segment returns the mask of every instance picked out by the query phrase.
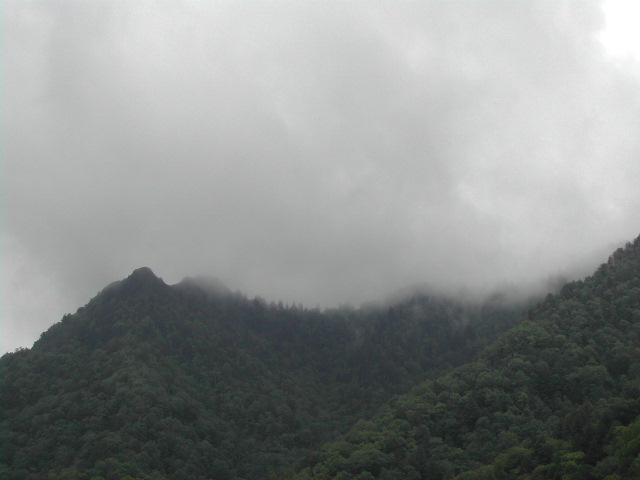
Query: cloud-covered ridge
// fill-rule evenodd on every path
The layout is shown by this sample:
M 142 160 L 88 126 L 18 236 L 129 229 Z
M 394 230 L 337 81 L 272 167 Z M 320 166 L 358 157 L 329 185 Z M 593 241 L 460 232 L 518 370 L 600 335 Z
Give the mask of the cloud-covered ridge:
M 28 293 L 45 282 L 51 304 L 71 311 L 114 278 L 121 278 L 138 265 L 150 265 L 171 283 L 189 275 L 214 275 L 233 289 L 312 306 L 367 301 L 417 283 L 487 292 L 508 282 L 529 284 L 559 273 L 587 273 L 612 247 L 636 236 L 640 222 L 639 83 L 634 71 L 610 60 L 598 40 L 605 21 L 598 2 L 391 2 L 359 3 L 95 2 L 5 3 L 5 50 L 6 158 L 5 167 L 6 291 Z M 57 319 L 46 306 L 26 318 L 19 295 L 6 295 L 7 325 L 29 322 L 36 333 Z

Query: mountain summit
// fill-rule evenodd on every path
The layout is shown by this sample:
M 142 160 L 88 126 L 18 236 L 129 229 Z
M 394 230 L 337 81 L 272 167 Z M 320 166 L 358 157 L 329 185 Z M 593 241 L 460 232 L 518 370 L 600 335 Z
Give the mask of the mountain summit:
M 120 288 L 122 293 L 133 294 L 158 288 L 161 288 L 167 285 L 158 277 L 157 277 L 151 269 L 147 267 L 142 267 L 135 270 L 121 283 Z
M 112 283 L 100 292 L 99 296 L 109 296 L 110 298 L 114 296 L 133 296 L 144 293 L 149 294 L 155 292 L 159 294 L 165 293 L 170 288 L 148 267 L 142 267 L 134 270 L 127 278 Z
M 321 312 L 232 294 L 218 282 L 209 278 L 188 279 L 170 287 L 146 267 L 109 286 L 73 315 L 68 315 L 42 335 L 33 348 L 4 356 L 0 362 L 5 383 L 0 391 L 2 434 L 0 438 L 0 476 L 20 480 L 47 478 L 85 480 L 95 477 L 116 480 L 129 476 L 158 479 L 265 479 L 293 467 L 325 442 L 346 431 L 361 418 L 370 416 L 393 395 L 470 358 L 499 332 L 513 324 L 524 310 L 491 302 L 476 306 L 437 296 L 415 295 L 386 308 Z
M 149 267 L 141 267 L 134 270 L 131 274 L 126 280 L 134 280 L 142 282 L 153 282 L 162 281 L 154 273 Z
M 231 295 L 217 282 L 200 278 L 169 287 L 146 266 L 106 288 L 86 305 L 45 332 L 33 347 L 1 357 L 0 422 L 0 477 L 21 480 L 121 480 L 127 477 L 158 480 L 374 479 L 453 480 L 524 478 L 530 480 L 558 478 L 574 480 L 640 478 L 640 238 L 615 252 L 590 278 L 570 283 L 532 308 L 507 306 L 494 299 L 474 306 L 452 298 L 415 294 L 387 307 L 323 312 Z

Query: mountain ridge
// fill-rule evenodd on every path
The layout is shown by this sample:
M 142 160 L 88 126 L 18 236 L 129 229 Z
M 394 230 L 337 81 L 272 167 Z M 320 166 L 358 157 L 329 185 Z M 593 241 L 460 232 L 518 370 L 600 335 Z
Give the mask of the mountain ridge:
M 217 281 L 190 278 L 170 287 L 147 267 L 137 269 L 124 279 L 109 285 L 83 307 L 43 333 L 32 349 L 4 355 L 0 360 L 4 383 L 0 393 L 0 479 L 120 480 L 128 476 L 150 479 L 371 479 L 397 479 L 544 478 L 596 479 L 609 475 L 633 475 L 633 462 L 614 464 L 613 459 L 636 450 L 616 446 L 622 437 L 633 443 L 638 389 L 630 381 L 640 375 L 640 332 L 639 238 L 616 252 L 590 277 L 569 284 L 536 305 L 513 306 L 496 297 L 479 304 L 460 303 L 451 298 L 419 294 L 380 308 L 318 310 L 265 302 L 231 293 Z M 579 426 L 580 415 L 591 415 L 596 424 L 592 431 Z M 604 446 L 590 445 L 588 437 L 598 439 Z M 562 364 L 567 378 L 554 374 Z
M 32 349 L 5 355 L 0 362 L 6 380 L 0 396 L 3 407 L 0 418 L 6 427 L 0 442 L 0 463 L 13 479 L 29 479 L 45 476 L 64 478 L 64 470 L 80 478 L 102 477 L 117 480 L 128 475 L 158 478 L 265 478 L 292 465 L 362 416 L 368 417 L 393 394 L 402 391 L 430 372 L 443 371 L 475 354 L 490 338 L 513 321 L 513 308 L 490 304 L 483 308 L 470 308 L 449 299 L 432 296 L 414 297 L 389 307 L 325 311 L 251 300 L 239 295 L 212 295 L 206 283 L 188 281 L 169 287 L 148 268 L 143 268 L 110 285 L 79 310 L 44 332 Z M 214 449 L 217 463 L 207 462 L 204 441 Z M 56 421 L 76 432 L 71 438 L 61 434 Z M 186 467 L 191 451 L 201 452 L 196 464 Z M 135 453 L 126 445 L 148 446 L 147 454 Z M 31 428 L 33 412 L 38 412 L 39 424 Z M 118 447 L 109 442 L 118 437 Z M 88 449 L 86 442 L 98 445 Z M 97 417 L 92 412 L 105 412 Z
M 324 446 L 298 473 L 286 476 L 297 480 L 358 478 L 411 479 L 531 479 L 620 480 L 640 477 L 640 262 L 640 241 L 639 237 L 613 253 L 590 277 L 566 284 L 558 295 L 550 295 L 530 311 L 527 318 L 502 335 L 475 360 L 455 369 L 448 374 L 422 384 L 411 393 L 396 397 L 379 411 L 371 421 L 358 424 L 349 432 Z

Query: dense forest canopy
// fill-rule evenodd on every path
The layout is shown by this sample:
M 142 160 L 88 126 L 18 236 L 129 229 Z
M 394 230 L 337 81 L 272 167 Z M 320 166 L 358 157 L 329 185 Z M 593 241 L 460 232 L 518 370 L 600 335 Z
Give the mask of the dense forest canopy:
M 550 295 L 528 313 L 528 318 L 503 335 L 478 358 L 443 376 L 422 383 L 409 394 L 395 397 L 369 421 L 362 421 L 339 439 L 324 446 L 302 471 L 289 477 L 299 479 L 494 479 L 602 479 L 611 480 L 640 478 L 640 237 L 614 253 L 590 278 L 567 284 L 558 295 Z
M 45 332 L 33 347 L 2 356 L 0 478 L 23 479 L 232 479 L 503 479 L 510 478 L 615 479 L 640 477 L 640 321 L 640 237 L 617 251 L 589 278 L 568 284 L 536 305 L 510 303 L 499 297 L 473 303 L 435 295 L 417 294 L 383 307 L 322 311 L 249 299 L 207 279 L 189 279 L 169 287 L 146 267 L 135 271 L 126 279 L 108 286 L 86 305 Z

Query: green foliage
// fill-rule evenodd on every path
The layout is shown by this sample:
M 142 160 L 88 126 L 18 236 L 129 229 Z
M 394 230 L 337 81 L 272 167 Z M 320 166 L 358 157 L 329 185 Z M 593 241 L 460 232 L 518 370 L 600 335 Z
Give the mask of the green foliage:
M 382 465 L 388 478 L 405 478 L 411 468 L 421 479 L 545 479 L 580 480 L 640 478 L 640 367 L 640 238 L 620 249 L 592 277 L 566 285 L 558 295 L 551 295 L 529 313 L 528 318 L 501 337 L 477 359 L 415 389 L 409 394 L 395 398 L 365 425 L 359 424 L 336 441 L 344 452 L 363 451 L 374 448 L 382 454 L 375 468 L 370 465 L 365 466 L 374 478 L 382 478 Z M 327 457 L 337 443 L 329 443 L 323 447 L 315 463 L 300 470 L 296 478 L 336 479 L 353 473 L 348 463 L 335 463 L 327 470 Z
M 369 479 L 401 480 L 541 479 L 582 480 L 640 478 L 640 237 L 615 253 L 590 278 L 570 283 L 521 316 L 522 309 L 505 307 L 498 300 L 474 306 L 443 298 L 416 295 L 390 307 L 320 312 L 204 289 L 188 282 L 169 288 L 146 268 L 107 288 L 87 305 L 46 331 L 32 349 L 6 354 L 0 361 L 0 477 L 19 480 L 246 479 L 328 480 Z
M 388 308 L 321 311 L 271 304 L 224 292 L 213 292 L 188 281 L 169 288 L 148 269 L 139 269 L 127 279 L 109 286 L 74 315 L 67 315 L 43 335 L 33 348 L 5 355 L 0 362 L 4 384 L 1 392 L 0 472 L 13 479 L 121 479 L 127 476 L 146 479 L 261 479 L 292 469 L 315 449 L 349 429 L 360 418 L 369 417 L 393 395 L 472 357 L 492 336 L 515 321 L 518 308 L 508 308 L 494 301 L 478 306 L 466 306 L 444 298 L 416 296 Z M 366 478 L 370 474 L 395 479 L 392 466 L 403 441 L 395 436 L 382 444 L 333 455 L 330 471 L 344 468 L 354 477 Z M 406 405 L 412 416 L 419 407 Z M 418 478 L 413 470 L 404 478 Z

